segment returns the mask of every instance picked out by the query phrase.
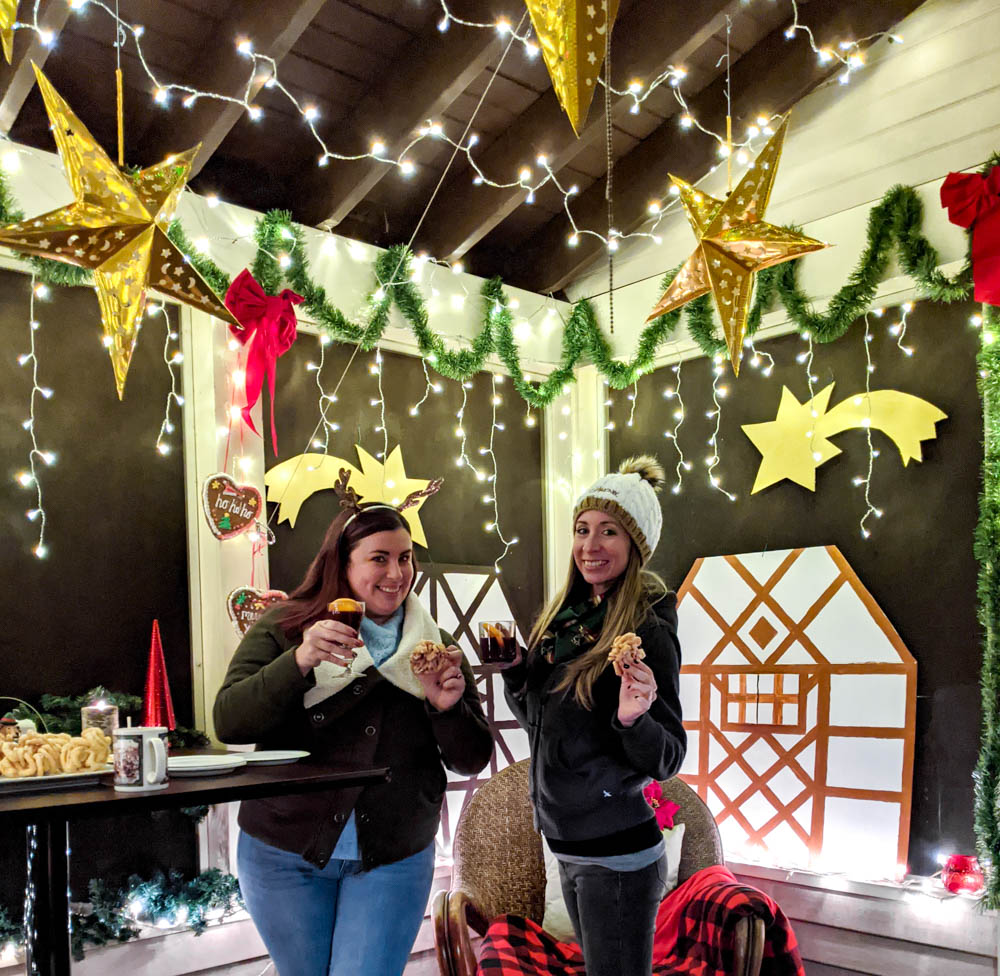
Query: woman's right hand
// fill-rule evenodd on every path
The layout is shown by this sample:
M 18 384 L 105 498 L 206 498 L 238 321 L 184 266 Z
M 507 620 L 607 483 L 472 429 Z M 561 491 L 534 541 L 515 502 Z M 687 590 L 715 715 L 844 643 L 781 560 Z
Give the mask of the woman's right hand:
M 342 622 L 328 619 L 313 622 L 303 633 L 303 641 L 295 651 L 295 659 L 301 673 L 305 676 L 316 666 L 325 661 L 349 669 L 355 657 L 355 649 L 363 644 L 355 630 Z
M 516 655 L 512 660 L 498 663 L 496 666 L 498 670 L 506 670 L 514 668 L 523 663 L 525 652 L 520 644 L 516 644 Z

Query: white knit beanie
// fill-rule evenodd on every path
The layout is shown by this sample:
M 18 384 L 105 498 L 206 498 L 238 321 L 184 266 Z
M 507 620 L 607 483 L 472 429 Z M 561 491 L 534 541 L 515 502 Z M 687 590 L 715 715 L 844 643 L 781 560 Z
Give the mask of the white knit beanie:
M 662 514 L 656 494 L 665 480 L 664 470 L 657 460 L 648 454 L 628 459 L 622 463 L 617 473 L 610 473 L 600 478 L 578 499 L 574 508 L 574 522 L 581 512 L 589 510 L 603 511 L 613 515 L 623 526 L 637 546 L 643 563 L 647 562 L 658 544 L 662 527 Z

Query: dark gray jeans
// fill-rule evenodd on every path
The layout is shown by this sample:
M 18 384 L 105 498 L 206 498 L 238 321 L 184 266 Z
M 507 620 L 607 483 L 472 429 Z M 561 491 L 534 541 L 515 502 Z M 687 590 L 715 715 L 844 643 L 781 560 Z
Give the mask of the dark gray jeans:
M 596 865 L 559 862 L 560 880 L 569 915 L 583 953 L 587 976 L 651 976 L 655 919 L 659 905 L 666 892 L 667 863 L 664 855 L 651 865 L 636 871 L 620 872 Z

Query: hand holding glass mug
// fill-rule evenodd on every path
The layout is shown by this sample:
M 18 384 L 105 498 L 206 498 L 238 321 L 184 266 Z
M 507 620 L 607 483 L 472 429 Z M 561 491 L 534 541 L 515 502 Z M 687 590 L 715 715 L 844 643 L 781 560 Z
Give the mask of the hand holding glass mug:
M 340 598 L 329 603 L 326 616 L 307 627 L 303 634 L 302 644 L 295 651 L 296 662 L 303 676 L 324 661 L 343 667 L 349 671 L 356 655 L 356 649 L 363 644 L 359 636 L 360 624 L 365 612 L 365 603 L 349 598 Z
M 521 662 L 521 652 L 517 642 L 515 625 L 515 621 L 488 621 L 479 623 L 479 655 L 482 664 L 495 664 L 501 669 L 512 667 Z

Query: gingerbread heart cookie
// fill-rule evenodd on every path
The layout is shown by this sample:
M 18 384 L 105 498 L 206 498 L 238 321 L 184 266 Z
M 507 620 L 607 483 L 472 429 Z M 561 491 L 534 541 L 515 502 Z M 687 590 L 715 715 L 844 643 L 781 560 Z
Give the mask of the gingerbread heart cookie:
M 261 590 L 248 586 L 242 586 L 233 590 L 229 595 L 227 602 L 227 608 L 229 616 L 240 636 L 244 636 L 264 612 L 277 603 L 288 598 L 286 592 L 279 590 Z
M 263 500 L 260 492 L 251 485 L 239 485 L 225 473 L 217 473 L 207 478 L 203 487 L 203 508 L 211 530 L 216 537 L 223 540 L 235 537 L 253 526 L 263 516 Z

